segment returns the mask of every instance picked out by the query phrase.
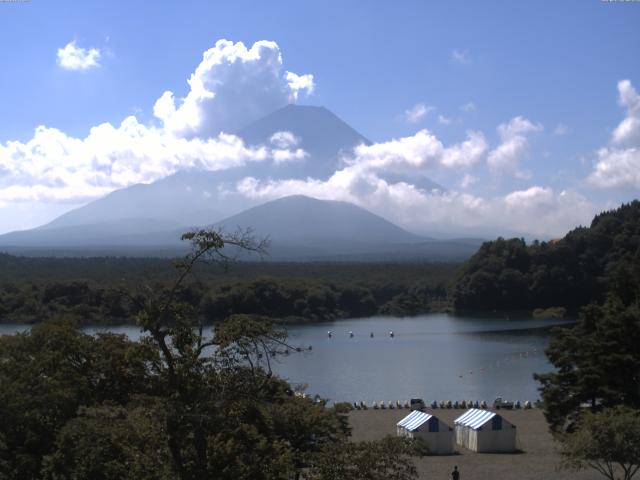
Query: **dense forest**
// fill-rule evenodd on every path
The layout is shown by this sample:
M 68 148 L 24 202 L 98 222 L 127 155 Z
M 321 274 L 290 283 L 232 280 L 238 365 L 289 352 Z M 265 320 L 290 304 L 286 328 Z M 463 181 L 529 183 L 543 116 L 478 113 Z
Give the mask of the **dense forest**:
M 627 302 L 640 281 L 640 201 L 635 201 L 617 209 L 597 215 L 589 227 L 579 227 L 558 240 L 526 244 L 523 239 L 499 239 L 484 243 L 472 258 L 461 266 L 450 263 L 356 263 L 237 262 L 196 266 L 192 280 L 182 287 L 180 294 L 208 322 L 216 322 L 232 314 L 258 314 L 282 321 L 316 321 L 375 315 L 412 315 L 450 309 L 455 311 L 490 312 L 549 310 L 573 315 L 590 302 L 602 303 L 612 289 Z M 69 315 L 84 324 L 130 324 L 141 308 L 141 300 L 149 289 L 161 292 L 175 280 L 175 270 L 167 259 L 147 258 L 32 258 L 0 254 L 0 323 L 36 323 L 57 314 Z
M 232 314 L 257 314 L 283 321 L 314 321 L 379 314 L 392 315 L 411 315 L 444 309 L 447 304 L 447 287 L 457 265 L 446 263 L 298 263 L 235 262 L 227 264 L 202 264 L 194 268 L 194 277 L 180 289 L 181 300 L 190 303 L 207 323 L 218 321 Z M 57 314 L 69 316 L 84 324 L 112 324 L 131 323 L 142 307 L 142 300 L 149 290 L 163 292 L 175 279 L 175 270 L 167 259 L 141 258 L 30 258 L 0 254 L 0 323 L 36 323 Z
M 559 307 L 573 313 L 578 312 L 580 308 L 592 302 L 601 303 L 612 290 L 625 302 L 631 301 L 640 283 L 640 201 L 636 200 L 617 209 L 601 213 L 594 218 L 590 226 L 575 228 L 562 239 L 546 242 L 534 242 L 528 246 L 523 239 L 499 239 L 483 244 L 477 253 L 460 269 L 450 291 L 450 301 L 455 311 L 503 311 L 545 309 Z
M 10 480 L 111 480 L 284 479 L 339 480 L 347 478 L 413 480 L 418 475 L 411 456 L 424 453 L 424 444 L 390 437 L 378 442 L 352 442 L 344 404 L 327 409 L 323 400 L 303 396 L 270 369 L 274 359 L 296 349 L 289 344 L 285 332 L 263 317 L 235 314 L 216 324 L 214 336 L 207 336 L 191 302 L 181 288 L 205 254 L 212 254 L 217 262 L 225 240 L 217 233 L 204 231 L 192 236 L 194 251 L 176 265 L 177 279 L 163 291 L 147 290 L 142 296 L 141 307 L 135 318 L 146 336 L 138 342 L 113 333 L 85 334 L 68 318 L 47 319 L 26 332 L 0 337 L 0 478 Z M 251 240 L 243 241 L 243 248 L 253 248 Z

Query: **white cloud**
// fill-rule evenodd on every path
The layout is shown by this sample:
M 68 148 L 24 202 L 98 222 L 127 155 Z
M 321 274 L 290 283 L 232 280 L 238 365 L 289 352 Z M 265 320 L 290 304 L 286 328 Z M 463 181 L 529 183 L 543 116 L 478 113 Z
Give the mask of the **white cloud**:
M 298 98 L 299 92 L 303 92 L 308 95 L 313 93 L 315 86 L 314 82 L 313 75 L 309 74 L 302 75 L 298 75 L 292 72 L 287 71 L 285 77 L 291 90 L 290 100 L 295 102 Z
M 588 223 L 599 208 L 578 193 L 569 191 L 555 192 L 551 189 L 537 186 L 493 198 L 485 198 L 454 191 L 423 191 L 405 182 L 389 183 L 370 172 L 363 172 L 348 166 L 325 181 L 313 179 L 299 180 L 260 181 L 254 178 L 245 178 L 237 186 L 239 192 L 253 199 L 264 201 L 292 194 L 303 194 L 322 199 L 331 199 L 351 202 L 393 219 L 403 226 L 414 231 L 419 228 L 426 232 L 430 229 L 449 229 L 462 232 L 485 232 L 516 231 L 531 235 L 552 237 L 562 235 L 575 226 Z
M 478 182 L 479 178 L 469 174 L 465 174 L 461 180 L 460 183 L 460 187 L 463 189 L 467 189 Z
M 101 54 L 99 49 L 93 48 L 86 49 L 77 46 L 75 41 L 72 41 L 63 48 L 57 49 L 57 63 L 63 68 L 70 70 L 85 70 L 100 66 L 98 62 L 100 58 Z
M 287 131 L 278 131 L 273 134 L 270 138 L 270 143 L 280 149 L 285 149 L 297 146 L 300 142 L 300 139 L 291 132 Z
M 222 131 L 234 132 L 251 122 L 297 99 L 303 93 L 311 93 L 314 87 L 312 75 L 298 75 L 288 71 L 283 73 L 283 61 L 278 44 L 270 41 L 257 41 L 249 49 L 241 42 L 236 43 L 226 40 L 219 40 L 215 46 L 203 53 L 203 59 L 188 80 L 190 90 L 184 98 L 177 99 L 172 91 L 167 91 L 158 99 L 154 107 L 154 115 L 162 121 L 165 129 L 177 136 L 206 138 L 213 137 Z
M 424 129 L 411 136 L 370 145 L 360 145 L 354 149 L 353 157 L 345 159 L 346 163 L 361 170 L 387 170 L 407 172 L 424 171 L 442 168 L 463 168 L 472 166 L 481 161 L 487 149 L 487 144 L 483 134 L 476 131 L 467 131 L 467 140 L 446 148 L 434 134 Z
M 434 110 L 434 107 L 425 105 L 424 103 L 420 102 L 415 105 L 411 108 L 405 111 L 403 115 L 403 119 L 408 123 L 412 123 L 413 124 L 417 123 L 427 116 L 430 112 Z
M 640 97 L 629 80 L 623 80 L 618 83 L 618 104 L 627 110 L 625 117 L 612 133 L 611 138 L 611 145 L 597 150 L 597 161 L 587 180 L 589 184 L 599 188 L 611 188 L 640 189 Z
M 272 153 L 275 164 L 281 164 L 305 159 L 308 155 L 302 148 L 296 148 L 300 142 L 300 138 L 296 137 L 292 132 L 284 131 L 280 131 L 274 133 L 270 138 L 269 143 L 275 147 Z
M 592 172 L 588 178 L 589 183 L 600 188 L 619 188 L 640 189 L 640 148 L 635 147 L 626 149 L 609 148 L 605 147 L 598 150 L 598 160 Z
M 612 133 L 612 142 L 619 145 L 636 146 L 640 146 L 640 96 L 635 89 L 629 80 L 623 80 L 618 83 L 618 89 L 619 95 L 618 102 L 620 106 L 626 108 L 626 116 L 623 120 Z
M 96 198 L 114 190 L 134 184 L 151 182 L 183 169 L 194 168 L 217 170 L 243 165 L 249 162 L 260 162 L 272 160 L 276 163 L 304 158 L 306 154 L 302 149 L 290 150 L 281 144 L 272 149 L 265 146 L 249 148 L 236 136 L 223 134 L 211 139 L 186 139 L 173 136 L 160 129 L 140 124 L 134 116 L 126 118 L 117 128 L 107 122 L 92 128 L 85 139 L 71 137 L 57 129 L 41 126 L 36 129 L 33 137 L 25 143 L 13 141 L 0 146 L 0 202 L 44 201 L 53 202 L 78 202 Z
M 469 51 L 467 49 L 463 50 L 455 49 L 451 53 L 451 60 L 459 64 L 463 65 L 467 65 L 471 63 L 471 60 L 469 55 Z
M 438 118 L 438 122 L 443 125 L 450 125 L 453 121 L 453 119 L 449 117 L 447 117 L 443 115 L 439 115 Z
M 519 170 L 520 162 L 528 155 L 529 145 L 527 134 L 540 131 L 543 129 L 542 125 L 533 123 L 522 116 L 512 118 L 508 123 L 504 123 L 498 126 L 498 132 L 501 138 L 501 143 L 489 153 L 487 161 L 490 169 L 496 173 L 507 174 L 522 178 L 529 178 L 531 173 Z
M 275 164 L 278 165 L 286 163 L 304 160 L 309 155 L 303 149 L 299 148 L 294 150 L 282 149 L 276 149 L 271 152 Z

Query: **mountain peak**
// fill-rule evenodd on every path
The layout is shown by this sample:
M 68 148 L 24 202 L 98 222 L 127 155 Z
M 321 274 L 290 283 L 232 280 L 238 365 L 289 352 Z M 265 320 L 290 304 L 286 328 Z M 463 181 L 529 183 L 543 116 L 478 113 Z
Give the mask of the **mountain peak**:
M 233 230 L 238 227 L 252 227 L 257 235 L 268 236 L 280 243 L 301 243 L 318 242 L 324 239 L 364 243 L 406 243 L 419 241 L 420 237 L 406 231 L 385 219 L 363 208 L 347 202 L 317 199 L 303 195 L 293 195 L 273 200 L 252 208 L 219 222 L 218 226 Z

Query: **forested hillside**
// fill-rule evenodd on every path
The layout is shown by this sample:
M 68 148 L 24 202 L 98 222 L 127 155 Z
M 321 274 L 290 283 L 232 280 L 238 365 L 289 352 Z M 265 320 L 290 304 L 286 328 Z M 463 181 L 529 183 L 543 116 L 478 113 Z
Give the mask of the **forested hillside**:
M 535 242 L 528 246 L 523 239 L 498 239 L 484 244 L 474 256 L 461 268 L 451 289 L 451 299 L 453 308 L 458 311 L 497 311 L 530 310 L 538 308 L 563 307 L 571 312 L 576 312 L 581 307 L 593 302 L 602 302 L 609 292 L 614 292 L 625 302 L 631 301 L 640 283 L 640 201 L 636 200 L 615 210 L 604 212 L 596 216 L 589 227 L 582 227 L 572 230 L 562 239 L 546 242 Z
M 379 314 L 412 315 L 446 308 L 447 287 L 456 268 L 455 264 L 405 263 L 286 263 L 241 262 L 228 265 L 199 265 L 192 280 L 181 288 L 180 299 L 191 304 L 207 323 L 218 321 L 232 314 L 259 314 L 281 321 L 314 321 Z M 29 258 L 0 254 L 0 323 L 36 323 L 55 315 L 70 316 L 83 324 L 113 324 L 132 323 L 141 306 L 143 296 L 151 289 L 161 292 L 175 280 L 175 271 L 167 259 L 121 258 Z

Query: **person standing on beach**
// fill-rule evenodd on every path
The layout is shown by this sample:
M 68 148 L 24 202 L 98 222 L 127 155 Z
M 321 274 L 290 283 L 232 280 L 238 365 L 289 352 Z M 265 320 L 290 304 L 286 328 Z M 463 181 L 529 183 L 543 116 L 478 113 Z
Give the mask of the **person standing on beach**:
M 451 480 L 459 480 L 460 478 L 460 474 L 458 470 L 457 466 L 454 466 L 454 469 L 451 474 Z

